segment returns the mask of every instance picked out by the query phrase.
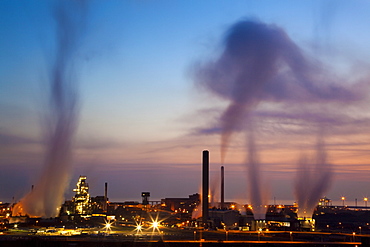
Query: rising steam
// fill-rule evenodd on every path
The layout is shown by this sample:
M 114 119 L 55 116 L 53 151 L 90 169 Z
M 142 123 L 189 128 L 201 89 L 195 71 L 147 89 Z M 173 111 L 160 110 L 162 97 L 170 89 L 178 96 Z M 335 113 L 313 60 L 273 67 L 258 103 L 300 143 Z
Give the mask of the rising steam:
M 82 30 L 83 25 L 82 21 L 85 7 L 83 1 L 68 1 L 68 6 L 65 1 L 63 6 L 59 6 L 55 9 L 56 29 L 56 52 L 51 70 L 50 81 L 50 110 L 46 123 L 47 128 L 46 133 L 46 156 L 44 162 L 44 169 L 32 192 L 26 195 L 14 208 L 13 215 L 25 215 L 43 217 L 53 217 L 57 216 L 59 212 L 59 208 L 63 202 L 65 189 L 68 185 L 70 177 L 72 148 L 73 139 L 77 124 L 77 93 L 75 89 L 75 81 L 73 67 L 73 58 Z
M 300 159 L 298 163 L 298 168 L 297 170 L 295 192 L 299 207 L 298 214 L 299 217 L 312 217 L 313 212 L 319 200 L 323 195 L 324 192 L 327 191 L 332 180 L 332 167 L 327 161 L 327 156 L 323 139 L 321 136 L 318 140 L 316 147 L 316 158 L 313 163 L 308 160 L 307 157 L 303 156 Z
M 215 208 L 219 206 L 218 203 L 220 200 L 220 182 L 219 177 L 215 176 L 211 178 L 210 185 L 209 193 L 210 197 L 210 205 L 213 209 L 215 206 Z

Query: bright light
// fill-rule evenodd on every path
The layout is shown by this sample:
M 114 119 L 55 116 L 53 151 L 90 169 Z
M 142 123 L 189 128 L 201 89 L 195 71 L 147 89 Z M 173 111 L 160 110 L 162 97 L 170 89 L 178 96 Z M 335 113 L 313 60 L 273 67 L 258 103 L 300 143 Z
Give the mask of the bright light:
M 159 222 L 155 221 L 153 222 L 152 223 L 152 227 L 154 228 L 158 228 L 159 226 Z
M 366 198 L 365 196 L 364 201 L 367 202 L 368 200 L 367 196 Z
M 142 224 L 141 219 L 140 222 L 136 222 L 136 229 L 135 227 L 136 234 L 142 234 L 143 227 Z
M 151 223 L 149 224 L 151 224 L 150 228 L 152 228 L 152 234 L 154 234 L 154 232 L 159 232 L 157 233 L 161 234 L 161 232 L 159 228 L 161 227 L 161 224 L 160 224 L 163 220 L 164 219 L 160 220 L 158 218 L 158 212 L 155 218 L 153 218 L 150 214 L 151 219 Z
M 107 231 L 111 231 L 112 223 L 109 219 L 108 221 L 105 221 L 105 223 L 104 227 L 106 230 Z

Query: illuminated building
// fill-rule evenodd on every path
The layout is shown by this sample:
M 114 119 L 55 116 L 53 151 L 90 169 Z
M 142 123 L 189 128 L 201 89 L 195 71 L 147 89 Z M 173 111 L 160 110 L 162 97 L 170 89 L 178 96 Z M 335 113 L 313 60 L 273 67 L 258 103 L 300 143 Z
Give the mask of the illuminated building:
M 188 198 L 166 198 L 161 200 L 161 204 L 163 209 L 172 211 L 177 212 L 191 213 L 195 207 L 199 205 L 200 203 L 200 196 L 197 192 L 196 194 L 191 195 L 190 194 Z
M 0 223 L 8 223 L 9 221 L 10 215 L 11 217 L 12 211 L 11 204 L 9 203 L 4 203 L 0 202 Z
M 313 219 L 315 219 L 316 227 L 318 230 L 345 231 L 356 229 L 361 229 L 368 232 L 370 231 L 370 210 L 368 210 L 367 205 L 363 206 L 332 206 L 329 199 L 325 198 L 321 199 L 319 204 L 316 208 L 313 215 Z M 328 203 L 321 203 L 324 199 L 328 200 Z
M 83 215 L 90 214 L 91 214 L 91 207 L 90 196 L 88 192 L 89 188 L 87 183 L 86 182 L 86 176 L 80 176 L 76 186 L 77 188 L 73 190 L 76 194 L 75 195 L 72 199 L 73 205 L 74 203 L 74 208 L 75 214 Z
M 318 205 L 323 207 L 332 206 L 332 201 L 326 197 L 322 198 L 319 200 L 319 201 Z
M 98 196 L 94 197 L 90 197 L 92 208 L 93 213 L 101 213 L 106 212 L 106 197 L 104 196 Z

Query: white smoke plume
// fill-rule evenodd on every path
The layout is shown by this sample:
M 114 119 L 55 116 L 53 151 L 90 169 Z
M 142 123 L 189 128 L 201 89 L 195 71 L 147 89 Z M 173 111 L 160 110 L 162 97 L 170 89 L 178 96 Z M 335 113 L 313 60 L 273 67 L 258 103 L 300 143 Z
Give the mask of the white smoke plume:
M 210 185 L 210 189 L 209 193 L 210 197 L 210 204 L 211 208 L 215 208 L 219 207 L 220 195 L 220 180 L 218 176 L 214 176 L 211 178 Z
M 25 215 L 41 217 L 54 217 L 58 215 L 60 207 L 64 200 L 64 194 L 69 182 L 71 170 L 72 146 L 75 132 L 77 127 L 78 107 L 78 97 L 76 89 L 76 83 L 74 67 L 74 58 L 76 49 L 78 46 L 84 26 L 85 8 L 85 1 L 59 1 L 54 13 L 56 24 L 56 51 L 52 63 L 50 78 L 50 108 L 45 125 L 47 129 L 43 131 L 46 136 L 46 153 L 44 161 L 44 169 L 33 190 L 17 203 L 13 211 L 13 215 Z

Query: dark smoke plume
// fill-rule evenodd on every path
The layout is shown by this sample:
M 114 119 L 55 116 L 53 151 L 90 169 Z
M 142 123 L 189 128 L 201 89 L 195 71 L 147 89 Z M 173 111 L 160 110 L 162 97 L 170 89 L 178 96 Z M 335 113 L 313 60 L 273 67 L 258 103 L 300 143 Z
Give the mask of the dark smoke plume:
M 313 212 L 319 200 L 327 190 L 331 184 L 332 178 L 332 166 L 328 163 L 326 151 L 324 142 L 321 135 L 317 141 L 316 150 L 316 155 L 315 160 L 310 162 L 305 155 L 301 157 L 298 163 L 298 168 L 297 170 L 295 192 L 299 207 L 298 214 L 299 217 L 312 217 Z
M 267 205 L 266 195 L 267 189 L 262 187 L 262 181 L 259 161 L 258 154 L 255 141 L 254 136 L 253 128 L 249 128 L 247 135 L 248 155 L 246 163 L 248 172 L 248 176 L 249 192 L 253 209 L 254 218 L 257 220 L 261 219 L 265 219 L 266 210 L 265 205 Z
M 227 31 L 220 56 L 214 61 L 198 66 L 195 72 L 197 82 L 212 93 L 231 102 L 222 114 L 220 119 L 221 133 L 221 160 L 223 164 L 232 133 L 239 129 L 246 114 L 257 107 L 261 101 L 280 102 L 284 103 L 291 102 L 309 103 L 316 102 L 346 102 L 355 100 L 363 96 L 335 84 L 326 78 L 336 78 L 332 76 L 327 76 L 318 62 L 310 60 L 302 51 L 289 37 L 284 30 L 274 25 L 269 25 L 258 21 L 247 20 L 236 23 Z
M 218 123 L 214 128 L 201 131 L 205 133 L 221 129 L 221 163 L 224 163 L 227 150 L 232 134 L 238 131 L 249 129 L 249 136 L 247 141 L 248 155 L 247 161 L 249 176 L 250 194 L 255 217 L 264 217 L 265 193 L 266 189 L 261 187 L 260 171 L 251 123 L 251 111 L 255 110 L 260 102 L 279 103 L 278 107 L 295 106 L 306 114 L 310 114 L 307 110 L 313 109 L 312 107 L 325 105 L 336 106 L 343 106 L 365 99 L 368 85 L 360 81 L 352 81 L 352 85 L 342 86 L 342 82 L 351 82 L 351 80 L 344 81 L 326 70 L 324 65 L 317 60 L 307 56 L 299 46 L 293 42 L 284 30 L 275 25 L 270 25 L 254 20 L 244 20 L 236 23 L 227 30 L 222 45 L 222 50 L 215 60 L 198 65 L 194 71 L 196 82 L 211 93 L 229 102 L 227 107 L 222 113 Z M 310 211 L 330 182 L 331 172 L 330 166 L 326 162 L 326 156 L 323 144 L 318 144 L 317 151 L 317 159 L 314 172 L 309 174 L 312 178 L 304 176 L 308 170 L 305 159 L 302 158 L 300 172 L 302 177 L 301 182 L 310 182 L 308 188 L 301 184 L 296 185 L 299 191 L 299 204 L 304 207 L 306 211 Z
M 73 1 L 59 2 L 64 6 L 59 6 L 55 9 L 56 31 L 56 52 L 52 64 L 50 79 L 50 110 L 46 123 L 47 128 L 46 133 L 46 156 L 44 162 L 44 169 L 32 192 L 26 195 L 15 207 L 13 211 L 13 215 L 24 215 L 44 217 L 54 217 L 58 215 L 60 207 L 64 200 L 64 194 L 69 182 L 71 169 L 71 162 L 73 138 L 77 127 L 77 108 L 78 99 L 75 87 L 74 67 L 73 62 L 75 53 L 84 25 L 83 21 L 85 12 L 85 3 L 82 1 Z

